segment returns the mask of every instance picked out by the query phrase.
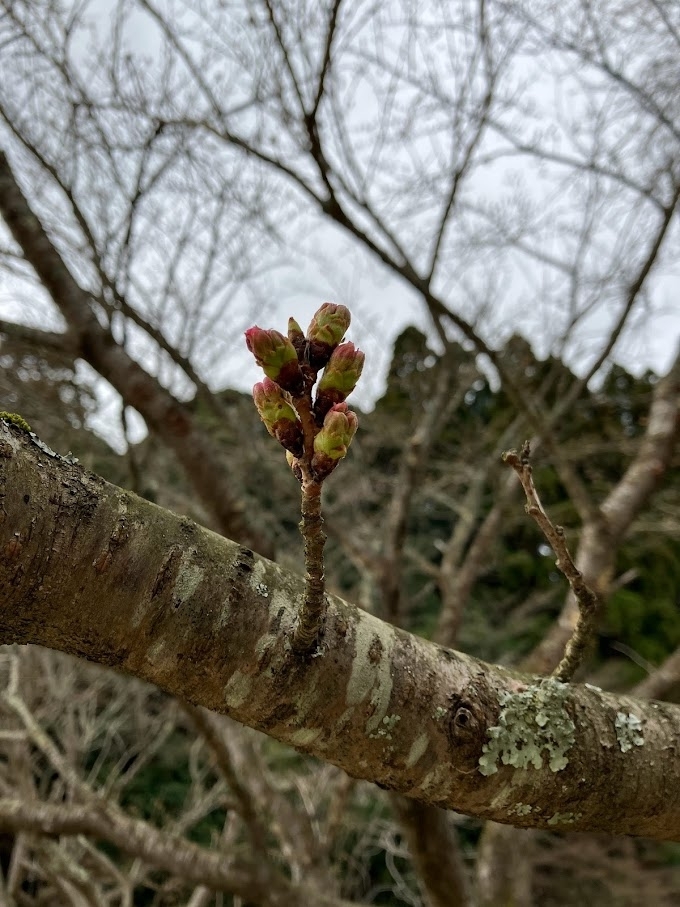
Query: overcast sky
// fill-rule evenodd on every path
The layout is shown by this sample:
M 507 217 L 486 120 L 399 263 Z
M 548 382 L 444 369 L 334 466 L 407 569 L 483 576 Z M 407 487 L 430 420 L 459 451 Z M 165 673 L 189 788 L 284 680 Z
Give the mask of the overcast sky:
M 349 337 L 367 351 L 366 374 L 355 397 L 359 406 L 369 408 L 381 392 L 394 338 L 409 323 L 430 331 L 422 303 L 412 289 L 335 227 L 311 214 L 296 233 L 284 265 L 271 271 L 261 286 L 265 306 L 250 297 L 241 296 L 215 328 L 221 356 L 211 363 L 207 376 L 212 387 L 229 386 L 248 391 L 260 374 L 244 347 L 242 332 L 254 322 L 284 330 L 289 314 L 305 326 L 320 303 L 329 300 L 346 303 L 355 316 Z M 636 374 L 649 368 L 662 373 L 668 366 L 680 339 L 680 255 L 666 256 L 664 264 L 649 284 L 646 311 L 641 311 L 616 347 L 615 358 Z M 516 330 L 526 335 L 539 355 L 545 355 L 553 343 L 554 327 L 560 317 L 559 302 L 543 309 L 538 288 L 545 279 L 544 268 L 523 258 L 509 268 L 498 268 L 502 303 L 485 314 L 484 335 L 497 343 Z M 526 187 L 526 192 L 539 202 L 544 191 L 547 205 L 550 186 L 538 176 L 535 162 L 514 160 L 511 168 L 485 169 L 477 188 L 480 199 L 505 194 L 509 182 Z M 4 277 L 0 283 L 0 316 L 41 324 L 60 322 L 49 305 L 17 283 Z M 577 339 L 565 351 L 567 361 L 573 369 L 586 368 L 600 346 L 621 302 L 614 297 L 609 305 L 599 307 L 594 317 L 586 318 Z M 570 103 L 576 107 L 584 101 L 569 80 L 557 81 L 551 72 L 516 72 L 515 79 L 529 82 L 532 102 L 548 113 Z M 158 32 L 148 17 L 139 16 L 127 36 L 131 52 L 158 58 Z M 117 406 L 116 395 L 97 379 L 102 407 L 92 425 L 111 440 Z M 359 125 L 377 116 L 375 97 L 366 92 L 354 96 L 347 118 Z M 99 0 L 90 7 L 101 34 L 109 27 L 112 0 Z M 486 259 L 474 278 L 481 283 L 490 267 Z M 676 223 L 671 245 L 678 251 L 680 231 Z M 135 352 L 147 362 L 148 354 L 142 343 Z M 83 55 L 89 51 L 88 36 L 82 33 Z M 135 437 L 143 430 L 141 420 L 136 420 Z M 458 309 L 456 294 L 447 300 Z

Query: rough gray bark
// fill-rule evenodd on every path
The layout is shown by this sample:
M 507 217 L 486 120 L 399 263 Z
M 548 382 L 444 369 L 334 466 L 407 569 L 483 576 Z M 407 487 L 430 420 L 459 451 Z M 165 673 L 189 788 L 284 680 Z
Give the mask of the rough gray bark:
M 448 650 L 389 625 L 332 596 L 317 657 L 294 658 L 289 643 L 304 580 L 232 542 L 119 489 L 45 450 L 21 428 L 0 424 L 0 486 L 3 493 L 0 530 L 0 640 L 5 643 L 37 643 L 127 671 L 193 703 L 218 711 L 366 779 L 424 802 L 521 827 L 564 828 L 680 839 L 680 762 L 676 757 L 680 708 L 615 696 L 581 685 L 565 686 L 542 707 L 528 705 L 527 725 L 560 736 L 572 721 L 551 768 L 545 757 L 538 768 L 503 765 L 493 774 L 482 776 L 478 764 L 491 727 L 498 726 L 501 700 L 511 705 L 540 695 L 535 680 Z M 510 738 L 500 734 L 512 762 L 518 759 Z

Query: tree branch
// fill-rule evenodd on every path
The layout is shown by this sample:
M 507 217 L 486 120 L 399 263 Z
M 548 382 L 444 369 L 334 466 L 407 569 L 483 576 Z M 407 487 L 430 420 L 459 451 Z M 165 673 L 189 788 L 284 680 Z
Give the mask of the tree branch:
M 77 357 L 77 344 L 74 337 L 69 332 L 61 333 L 45 331 L 25 325 L 0 319 L 0 335 L 4 335 L 11 340 L 23 343 L 39 349 L 47 349 L 73 357 Z
M 62 650 L 131 673 L 191 702 L 223 713 L 358 776 L 427 803 L 522 827 L 561 827 L 680 840 L 680 766 L 674 752 L 680 729 L 680 709 L 609 694 L 589 687 L 544 682 L 475 660 L 396 629 L 330 595 L 321 657 L 302 662 L 290 654 L 290 638 L 305 581 L 246 549 L 113 486 L 40 447 L 28 433 L 4 423 L 0 425 L 0 485 L 3 491 L 0 532 L 0 637 L 4 643 L 33 643 Z M 532 729 L 535 750 L 513 749 L 513 740 Z

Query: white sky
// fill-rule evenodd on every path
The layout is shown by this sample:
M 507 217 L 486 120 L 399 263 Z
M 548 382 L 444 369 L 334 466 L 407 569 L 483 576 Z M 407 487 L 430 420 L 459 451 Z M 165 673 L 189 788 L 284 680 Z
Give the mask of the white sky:
M 357 249 L 339 229 L 319 221 L 316 229 L 303 235 L 306 248 L 297 248 L 291 257 L 288 266 L 268 279 L 265 313 L 259 312 L 257 303 L 240 304 L 219 326 L 221 359 L 210 366 L 209 383 L 214 387 L 229 386 L 248 391 L 261 375 L 243 345 L 242 331 L 254 322 L 284 331 L 288 316 L 292 315 L 305 327 L 320 302 L 331 300 L 347 304 L 355 316 L 348 337 L 368 352 L 365 373 L 354 399 L 361 408 L 369 408 L 381 392 L 394 338 L 408 323 L 429 330 L 423 306 L 414 291 L 369 254 Z M 648 306 L 652 316 L 638 318 L 617 347 L 614 357 L 635 374 L 650 368 L 662 374 L 668 367 L 680 339 L 680 256 L 657 272 L 649 283 Z M 540 355 L 545 355 L 553 321 L 560 318 L 559 307 L 543 311 L 539 305 L 522 305 L 525 289 L 544 279 L 536 266 L 525 262 L 523 272 L 515 267 L 505 280 L 502 312 L 492 314 L 492 322 L 499 324 L 499 338 L 516 330 L 524 333 Z M 39 324 L 59 323 L 49 305 L 13 280 L 0 281 L 0 316 Z M 599 310 L 583 327 L 578 345 L 573 345 L 567 360 L 574 369 L 586 368 L 591 356 L 600 345 L 615 311 L 614 306 Z M 101 406 L 92 426 L 119 448 L 121 436 L 116 429 L 119 407 L 116 394 L 99 379 L 97 385 Z M 547 106 L 566 103 L 561 85 L 547 74 L 532 82 L 533 99 Z M 139 18 L 130 42 L 133 51 L 154 56 L 158 47 L 147 19 Z M 512 165 L 512 179 L 525 183 L 530 193 L 540 193 L 543 185 L 531 160 Z M 495 177 L 487 172 L 479 194 L 491 195 L 504 189 L 509 171 L 500 169 Z M 112 0 L 99 0 L 91 6 L 101 24 L 107 22 Z M 370 116 L 372 102 L 367 96 L 353 113 L 359 121 Z M 680 231 L 676 223 L 670 245 L 678 251 Z M 143 433 L 142 419 L 133 419 L 135 439 Z M 141 346 L 137 353 L 143 361 L 148 361 L 148 353 Z M 83 366 L 83 376 L 92 373 Z

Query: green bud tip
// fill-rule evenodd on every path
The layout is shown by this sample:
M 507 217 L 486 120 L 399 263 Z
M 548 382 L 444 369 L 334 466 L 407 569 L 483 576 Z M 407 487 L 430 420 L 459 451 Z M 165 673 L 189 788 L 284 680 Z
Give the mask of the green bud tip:
M 257 410 L 269 433 L 278 440 L 286 450 L 297 456 L 301 456 L 303 448 L 303 436 L 302 427 L 293 408 L 285 397 L 279 385 L 269 378 L 265 378 L 263 382 L 256 384 L 253 389 L 253 397 Z
M 314 411 L 318 423 L 322 422 L 326 414 L 333 405 L 344 401 L 353 390 L 362 373 L 365 357 L 364 353 L 356 348 L 353 343 L 347 342 L 337 347 L 333 352 L 318 385 Z
M 276 330 L 265 330 L 255 326 L 245 332 L 247 348 L 254 354 L 257 363 L 269 378 L 273 380 L 282 388 L 296 394 L 301 393 L 304 383 L 295 348 L 289 339 Z
M 334 405 L 326 414 L 323 426 L 315 438 L 314 443 L 314 453 L 311 464 L 311 468 L 317 480 L 322 481 L 335 469 L 341 459 L 345 457 L 350 444 L 358 426 L 357 417 L 344 402 Z
M 333 352 L 322 376 L 319 386 L 319 391 L 331 389 L 343 392 L 346 396 L 353 390 L 362 372 L 365 359 L 365 354 L 354 346 L 353 342 L 347 342 L 338 346 Z
M 349 409 L 345 402 L 333 405 L 324 418 L 323 427 L 314 439 L 314 453 L 325 456 L 333 460 L 337 460 L 345 457 L 350 444 L 358 428 L 358 420 L 356 414 Z
M 342 340 L 351 323 L 351 314 L 346 306 L 332 303 L 324 303 L 314 315 L 307 331 L 307 339 L 311 341 L 319 341 L 333 347 L 337 346 Z
M 317 369 L 326 365 L 333 351 L 342 340 L 351 322 L 351 314 L 346 306 L 332 303 L 324 303 L 314 315 L 307 332 L 307 338 L 309 345 L 309 360 L 311 365 Z
M 304 357 L 304 353 L 306 345 L 306 339 L 301 327 L 293 317 L 290 317 L 288 321 L 288 338 L 296 351 L 299 360 L 302 361 Z

